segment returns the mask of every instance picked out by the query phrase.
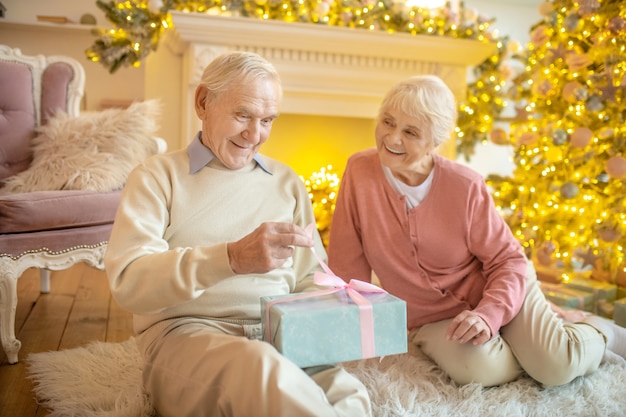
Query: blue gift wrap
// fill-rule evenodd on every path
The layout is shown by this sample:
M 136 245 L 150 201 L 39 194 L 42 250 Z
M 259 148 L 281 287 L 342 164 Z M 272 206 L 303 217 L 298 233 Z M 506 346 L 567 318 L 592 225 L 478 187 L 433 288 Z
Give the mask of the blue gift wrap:
M 315 295 L 307 298 L 271 303 L 267 312 L 268 303 L 276 300 L 292 298 L 301 294 L 293 294 L 265 297 L 261 297 L 261 313 L 264 337 L 266 341 L 270 342 L 285 356 L 301 368 L 364 359 L 361 338 L 361 323 L 359 306 L 352 300 L 344 288 L 331 294 Z M 369 357 L 385 356 L 407 352 L 407 333 L 406 302 L 385 292 L 360 292 L 371 304 L 373 315 L 374 355 Z M 303 293 L 308 295 L 316 293 Z
M 554 284 L 542 283 L 540 287 L 546 299 L 558 306 L 570 308 L 592 312 L 594 307 L 594 295 L 590 292 L 582 291 L 569 287 L 564 284 Z
M 593 294 L 593 307 L 591 311 L 596 314 L 601 314 L 600 303 L 602 301 L 612 303 L 616 300 L 617 294 L 617 285 L 583 278 L 574 278 L 568 281 L 564 281 L 564 285 L 568 287 Z
M 623 299 L 616 300 L 614 304 L 614 312 L 613 316 L 615 323 L 623 327 L 626 327 L 626 298 L 621 298 Z

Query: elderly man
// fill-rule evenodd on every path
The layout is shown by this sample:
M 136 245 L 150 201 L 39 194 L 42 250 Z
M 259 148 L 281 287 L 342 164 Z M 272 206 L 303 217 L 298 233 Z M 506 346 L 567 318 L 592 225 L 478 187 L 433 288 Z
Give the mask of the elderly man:
M 196 114 L 202 122 L 202 129 L 186 149 L 150 158 L 132 172 L 124 189 L 105 259 L 112 294 L 121 306 L 133 313 L 136 338 L 145 364 L 142 381 L 161 417 L 222 416 L 251 417 L 261 416 L 278 417 L 371 416 L 371 406 L 365 387 L 341 368 L 330 366 L 301 369 L 285 358 L 268 343 L 260 341 L 260 297 L 305 291 L 313 287 L 312 276 L 319 266 L 310 248 L 325 254 L 319 235 L 309 236 L 303 228 L 314 221 L 310 200 L 300 178 L 284 164 L 258 154 L 259 148 L 267 140 L 278 113 L 282 92 L 279 76 L 272 65 L 256 54 L 235 52 L 218 57 L 207 66 L 195 94 Z

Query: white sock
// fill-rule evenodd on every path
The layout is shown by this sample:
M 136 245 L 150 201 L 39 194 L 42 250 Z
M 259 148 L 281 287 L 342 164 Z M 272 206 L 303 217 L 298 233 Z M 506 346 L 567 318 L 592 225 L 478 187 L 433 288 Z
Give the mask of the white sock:
M 605 335 L 607 339 L 607 350 L 608 350 L 626 359 L 626 328 L 617 325 L 614 321 L 595 315 L 590 315 L 582 321 L 592 326 Z

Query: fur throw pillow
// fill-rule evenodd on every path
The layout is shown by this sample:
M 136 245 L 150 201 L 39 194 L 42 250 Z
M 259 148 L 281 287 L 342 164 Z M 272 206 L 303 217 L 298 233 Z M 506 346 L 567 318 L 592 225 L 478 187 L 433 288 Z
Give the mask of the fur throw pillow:
M 110 191 L 122 188 L 130 171 L 147 157 L 158 152 L 158 145 L 154 138 L 158 127 L 157 120 L 161 110 L 160 102 L 156 100 L 136 102 L 125 109 L 109 109 L 72 118 L 62 111 L 49 119 L 47 124 L 38 128 L 38 135 L 32 140 L 33 160 L 28 169 L 6 179 L 1 193 L 20 193 L 36 191 L 63 190 L 79 190 Z

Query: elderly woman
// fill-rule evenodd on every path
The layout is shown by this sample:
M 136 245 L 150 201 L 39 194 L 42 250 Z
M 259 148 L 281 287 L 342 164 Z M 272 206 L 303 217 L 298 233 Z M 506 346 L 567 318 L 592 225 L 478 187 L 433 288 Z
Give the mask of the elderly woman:
M 532 266 L 525 257 L 518 242 L 496 209 L 482 177 L 471 169 L 436 154 L 437 148 L 449 138 L 455 126 L 457 106 L 452 93 L 437 76 L 426 75 L 412 77 L 397 84 L 388 92 L 382 103 L 375 131 L 376 148 L 358 152 L 349 159 L 341 184 L 331 229 L 329 248 L 329 266 L 339 276 L 370 282 L 373 271 L 385 290 L 407 301 L 409 338 L 458 384 L 477 382 L 487 387 L 512 381 L 525 372 L 546 386 L 563 384 L 598 369 L 607 348 L 624 357 L 626 330 L 605 319 L 596 316 L 588 318 L 585 323 L 565 323 L 554 314 L 539 288 Z

